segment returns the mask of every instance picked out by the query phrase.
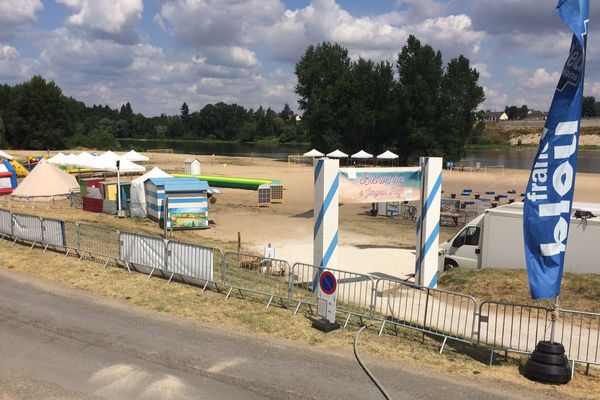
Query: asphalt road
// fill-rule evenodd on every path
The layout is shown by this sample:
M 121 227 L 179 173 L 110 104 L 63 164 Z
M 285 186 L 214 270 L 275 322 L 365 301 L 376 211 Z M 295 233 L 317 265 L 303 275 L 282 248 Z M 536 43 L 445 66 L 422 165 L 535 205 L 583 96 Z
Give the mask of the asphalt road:
M 285 342 L 230 333 L 201 324 L 130 308 L 125 303 L 97 298 L 79 292 L 66 290 L 7 270 L 0 270 L 0 399 L 306 399 L 378 399 L 382 398 L 352 357 L 317 351 Z M 487 400 L 528 397 L 526 392 L 511 392 L 499 387 L 484 388 L 474 383 L 465 383 L 409 370 L 401 365 L 381 362 L 363 355 L 394 399 L 483 399 Z

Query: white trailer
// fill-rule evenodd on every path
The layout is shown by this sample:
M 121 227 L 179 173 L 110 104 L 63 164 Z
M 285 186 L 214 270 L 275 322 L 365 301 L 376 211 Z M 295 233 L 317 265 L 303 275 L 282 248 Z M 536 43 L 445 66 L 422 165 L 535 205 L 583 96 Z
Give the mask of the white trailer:
M 525 267 L 524 243 L 523 238 L 523 203 L 517 202 L 488 210 L 468 223 L 463 229 L 446 242 L 441 244 L 440 261 L 444 269 L 457 267 L 521 269 Z M 564 271 L 579 273 L 600 273 L 600 204 L 586 203 L 574 203 L 569 232 Z M 586 220 L 574 217 L 575 210 L 589 211 L 595 216 Z

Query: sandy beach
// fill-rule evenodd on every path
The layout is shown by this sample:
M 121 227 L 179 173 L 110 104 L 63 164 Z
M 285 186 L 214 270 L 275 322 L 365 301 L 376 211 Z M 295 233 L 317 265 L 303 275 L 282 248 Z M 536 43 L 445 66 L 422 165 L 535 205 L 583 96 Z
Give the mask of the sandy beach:
M 262 254 L 264 248 L 270 243 L 276 248 L 276 257 L 291 262 L 312 263 L 313 198 L 312 167 L 273 159 L 242 157 L 196 156 L 202 162 L 202 174 L 237 177 L 280 179 L 285 187 L 285 204 L 274 204 L 270 207 L 257 207 L 257 191 L 223 188 L 216 203 L 210 205 L 210 219 L 215 222 L 211 229 L 202 231 L 180 231 L 174 233 L 175 238 L 193 242 L 214 245 L 230 250 L 236 250 L 239 231 L 243 251 Z M 378 272 L 401 276 L 414 271 L 415 222 L 381 216 L 373 217 L 369 215 L 371 204 L 345 204 L 340 206 L 340 245 L 338 253 L 339 268 L 357 272 Z M 443 170 L 443 198 L 448 198 L 454 193 L 459 199 L 463 188 L 473 189 L 473 193 L 484 193 L 489 190 L 503 195 L 512 190 L 517 191 L 499 204 L 507 202 L 509 197 L 519 201 L 526 184 L 529 170 L 450 171 Z M 600 202 L 600 175 L 581 173 L 576 177 L 575 201 L 586 202 Z M 191 156 L 184 154 L 145 153 L 150 157 L 149 168 L 157 166 L 168 172 L 183 172 L 183 161 Z M 63 207 L 58 215 L 62 218 L 72 220 L 83 220 L 108 224 L 117 220 L 114 216 L 91 213 Z M 137 226 L 149 227 L 159 235 L 158 225 L 150 221 L 127 220 L 118 222 L 134 232 Z M 458 228 L 444 226 L 441 230 L 441 241 L 449 238 Z M 19 158 L 40 153 L 29 151 L 10 151 Z M 49 205 L 35 205 L 40 212 L 46 213 Z M 22 207 L 11 202 L 12 207 Z

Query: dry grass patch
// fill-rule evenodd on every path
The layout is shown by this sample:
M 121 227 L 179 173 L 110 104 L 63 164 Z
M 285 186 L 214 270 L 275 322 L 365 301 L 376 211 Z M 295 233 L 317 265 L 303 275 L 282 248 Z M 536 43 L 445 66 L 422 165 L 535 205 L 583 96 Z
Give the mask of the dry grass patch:
M 210 290 L 203 293 L 199 288 L 176 282 L 169 283 L 161 278 L 146 279 L 146 274 L 130 273 L 123 269 L 112 267 L 103 270 L 101 264 L 72 257 L 65 258 L 62 254 L 53 252 L 42 253 L 41 249 L 29 250 L 25 247 L 2 241 L 0 247 L 3 257 L 2 267 L 51 281 L 65 287 L 77 289 L 157 312 L 170 314 L 196 321 L 218 328 L 238 333 L 288 340 L 298 344 L 335 352 L 351 356 L 355 329 L 342 329 L 326 335 L 311 328 L 311 315 L 307 313 L 293 316 L 292 310 L 278 307 L 276 301 L 270 309 L 265 309 L 267 298 L 245 295 L 242 299 L 238 294 L 225 301 L 225 294 Z M 381 361 L 412 366 L 422 370 L 442 373 L 464 379 L 478 385 L 489 383 L 504 385 L 508 384 L 524 393 L 534 393 L 538 396 L 568 395 L 591 399 L 600 391 L 600 379 L 594 369 L 591 376 L 577 375 L 573 382 L 567 386 L 547 386 L 528 381 L 518 373 L 518 366 L 524 363 L 524 358 L 510 357 L 508 362 L 491 368 L 485 365 L 489 352 L 469 346 L 448 344 L 442 356 L 437 353 L 440 342 L 434 338 L 430 338 L 409 330 L 398 329 L 396 337 L 390 327 L 382 337 L 376 337 L 376 326 L 361 335 L 360 350 L 364 357 L 376 358 Z M 44 263 L 32 261 L 44 258 Z
M 527 275 L 527 270 L 517 270 L 495 269 L 487 268 L 481 269 L 457 268 L 442 274 L 439 281 L 440 287 L 447 290 L 468 294 L 480 301 L 489 300 L 512 302 L 522 304 L 542 306 L 552 306 L 554 302 L 531 300 Z M 592 312 L 600 312 L 600 275 L 590 274 L 582 274 L 564 273 L 560 297 L 560 304 L 562 308 Z

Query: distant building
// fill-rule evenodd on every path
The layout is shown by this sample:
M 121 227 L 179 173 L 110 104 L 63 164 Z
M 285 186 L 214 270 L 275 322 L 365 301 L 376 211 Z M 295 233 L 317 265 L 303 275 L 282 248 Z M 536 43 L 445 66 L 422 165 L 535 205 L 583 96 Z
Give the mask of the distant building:
M 483 120 L 487 122 L 493 122 L 504 121 L 508 120 L 508 116 L 505 112 L 499 111 L 501 112 L 496 112 L 486 111 L 483 115 Z
M 534 110 L 530 110 L 525 120 L 546 120 L 547 116 L 547 113 L 539 111 Z

